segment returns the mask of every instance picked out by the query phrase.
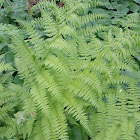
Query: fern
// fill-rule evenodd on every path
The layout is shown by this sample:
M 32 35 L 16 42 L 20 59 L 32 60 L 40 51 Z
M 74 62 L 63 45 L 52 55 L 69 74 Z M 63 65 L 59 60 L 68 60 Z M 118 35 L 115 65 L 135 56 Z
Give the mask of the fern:
M 104 140 L 121 139 L 137 139 L 140 137 L 137 131 L 140 127 L 139 113 L 140 109 L 139 94 L 139 80 L 138 76 L 139 67 L 132 56 L 138 55 L 137 49 L 140 45 L 139 32 L 135 30 L 140 27 L 134 24 L 138 23 L 136 14 L 134 18 L 127 16 L 124 20 L 128 20 L 129 26 L 134 27 L 130 29 L 121 21 L 123 29 L 112 25 L 108 26 L 98 23 L 98 20 L 102 21 L 108 17 L 104 14 L 88 13 L 88 9 L 95 7 L 101 4 L 96 1 L 90 1 L 75 0 L 64 1 L 65 5 L 62 9 L 57 6 L 55 1 L 49 1 L 45 0 L 40 2 L 31 9 L 31 12 L 39 8 L 41 12 L 41 17 L 35 19 L 30 22 L 18 21 L 22 29 L 18 29 L 13 26 L 0 24 L 0 38 L 4 38 L 6 34 L 11 41 L 8 45 L 14 54 L 14 67 L 11 63 L 0 62 L 0 69 L 1 76 L 0 89 L 1 93 L 0 100 L 1 106 L 0 119 L 3 125 L 0 128 L 0 137 L 8 139 L 51 140 L 56 140 L 60 139 L 65 140 L 70 139 L 68 128 L 76 125 L 82 128 L 85 135 L 97 140 L 106 139 Z M 12 76 L 14 71 L 18 71 L 18 77 L 24 83 L 18 84 Z M 26 34 L 27 37 L 25 41 L 23 32 Z M 9 75 L 6 78 L 5 73 Z

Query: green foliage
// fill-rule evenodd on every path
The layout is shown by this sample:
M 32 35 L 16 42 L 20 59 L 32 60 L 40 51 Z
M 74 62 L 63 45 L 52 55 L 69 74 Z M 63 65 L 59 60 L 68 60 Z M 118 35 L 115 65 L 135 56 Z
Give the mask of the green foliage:
M 140 139 L 139 131 L 140 129 L 140 102 L 139 85 L 140 83 L 139 66 L 133 57 L 139 55 L 140 43 L 140 33 L 138 29 L 140 28 L 139 13 L 134 13 L 130 14 L 115 21 L 119 27 L 104 22 L 110 18 L 106 13 L 98 13 L 97 6 L 102 7 L 104 3 L 90 0 L 62 0 L 65 4 L 64 8 L 59 8 L 54 1 L 41 1 L 31 9 L 31 13 L 40 8 L 41 16 L 30 21 L 19 19 L 16 22 L 20 25 L 21 29 L 12 25 L 4 24 L 0 24 L 0 42 L 3 43 L 7 42 L 7 46 L 3 46 L 4 51 L 1 55 L 0 72 L 0 107 L 0 138 L 18 140 L 22 139 L 37 140 L 56 140 L 60 139 L 65 140 L 69 139 L 72 140 L 86 140 L 89 138 L 99 140 L 123 140 Z M 7 54 L 8 58 L 6 60 L 6 52 L 11 54 Z M 96 7 L 97 11 L 91 10 Z
M 138 0 L 98 0 L 103 3 L 105 3 L 101 6 L 90 10 L 98 13 L 104 13 L 109 17 L 111 18 L 107 20 L 105 20 L 105 21 L 107 25 L 110 24 L 115 24 L 114 22 L 119 19 L 122 18 L 123 18 L 127 15 L 132 13 L 136 13 L 136 12 L 140 13 L 140 1 Z
M 26 12 L 27 10 L 27 6 L 25 5 L 27 5 L 25 1 L 23 0 L 17 1 L 19 0 L 13 0 L 13 2 L 12 2 L 8 0 L 7 1 L 9 2 L 7 3 L 6 1 L 0 0 L 0 2 L 3 6 L 1 7 L 0 14 L 0 22 L 3 23 L 8 23 L 16 25 L 15 19 L 18 20 L 16 19 L 25 20 L 30 20 L 33 18 Z
M 109 1 L 108 0 L 104 1 L 106 2 L 105 4 L 106 8 L 113 10 L 115 12 L 110 12 L 115 14 L 112 14 L 120 17 L 123 17 L 125 15 L 129 12 L 134 12 L 132 13 L 139 12 L 140 12 L 140 4 L 139 6 L 140 2 L 139 0 L 120 0 L 122 1 L 118 0 L 113 0 Z

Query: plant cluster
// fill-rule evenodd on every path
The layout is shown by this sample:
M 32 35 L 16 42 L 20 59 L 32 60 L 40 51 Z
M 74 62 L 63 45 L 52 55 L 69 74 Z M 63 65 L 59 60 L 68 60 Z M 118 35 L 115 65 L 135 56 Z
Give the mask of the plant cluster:
M 107 12 L 97 12 L 108 6 L 103 1 L 91 0 L 63 0 L 64 7 L 59 7 L 55 1 L 49 1 L 45 0 L 32 7 L 31 11 L 31 15 L 39 8 L 39 16 L 28 20 L 15 17 L 17 26 L 9 22 L 11 24 L 0 24 L 0 42 L 1 46 L 0 61 L 0 126 L 0 139 L 5 140 L 89 140 L 140 140 L 140 88 L 139 62 L 140 40 L 140 26 L 139 13 L 135 13 L 125 14 L 114 21 Z M 112 21 L 117 24 L 111 24 Z M 122 2 L 117 0 L 116 3 Z

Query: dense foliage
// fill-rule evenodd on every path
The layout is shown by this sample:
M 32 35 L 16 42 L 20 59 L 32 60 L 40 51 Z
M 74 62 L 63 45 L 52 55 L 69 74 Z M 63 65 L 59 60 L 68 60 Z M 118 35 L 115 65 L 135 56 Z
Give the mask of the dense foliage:
M 41 1 L 30 10 L 31 15 L 27 15 L 26 4 L 22 0 L 18 2 L 14 0 L 10 3 L 14 6 L 7 6 L 4 0 L 0 0 L 2 5 L 1 10 L 0 29 L 0 104 L 0 139 L 5 140 L 68 140 L 86 140 L 90 139 L 95 140 L 140 140 L 140 85 L 140 72 L 139 68 L 140 60 L 139 56 L 140 48 L 140 39 L 139 0 L 129 1 L 87 0 L 63 0 L 64 6 L 60 8 L 55 1 Z M 25 14 L 19 16 L 18 9 Z M 4 11 L 7 13 L 6 17 Z

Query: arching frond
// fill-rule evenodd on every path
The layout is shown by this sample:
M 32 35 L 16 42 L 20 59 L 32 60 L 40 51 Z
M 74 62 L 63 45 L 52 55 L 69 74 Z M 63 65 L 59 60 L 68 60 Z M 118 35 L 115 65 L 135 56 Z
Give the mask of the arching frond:
M 0 24 L 0 43 L 7 42 L 8 49 L 13 52 L 14 58 L 12 63 L 8 63 L 4 55 L 0 56 L 1 61 L 0 66 L 0 138 L 8 139 L 50 140 L 66 140 L 71 139 L 71 133 L 77 133 L 77 129 L 74 132 L 74 128 L 78 128 L 78 132 L 81 131 L 85 140 L 88 136 L 92 139 L 99 140 L 128 140 L 139 139 L 140 122 L 139 115 L 140 110 L 139 83 L 139 63 L 138 59 L 140 42 L 139 31 L 139 14 L 130 14 L 126 17 L 115 21 L 121 26 L 108 25 L 105 21 L 110 20 L 105 14 L 96 13 L 92 8 L 103 4 L 95 0 L 63 0 L 64 6 L 59 8 L 55 1 L 43 0 L 31 8 L 31 13 L 39 8 L 39 17 L 27 22 L 23 21 L 17 21 L 21 28 L 19 29 L 11 25 Z

